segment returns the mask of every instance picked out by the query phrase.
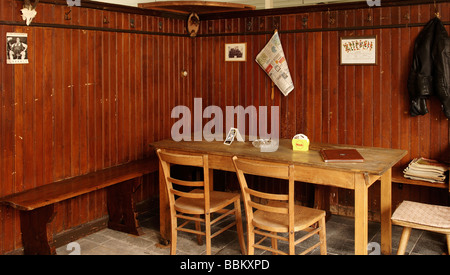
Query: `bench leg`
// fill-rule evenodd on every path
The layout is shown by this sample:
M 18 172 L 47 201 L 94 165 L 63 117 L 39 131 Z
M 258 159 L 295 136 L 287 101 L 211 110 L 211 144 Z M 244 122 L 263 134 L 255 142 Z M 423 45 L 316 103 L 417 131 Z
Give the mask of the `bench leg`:
M 20 211 L 20 217 L 22 237 L 22 241 L 24 249 L 24 254 L 29 255 L 55 255 L 56 253 L 53 241 L 50 225 L 55 215 L 54 204 L 28 211 Z
M 143 235 L 142 229 L 140 227 L 136 217 L 134 197 L 133 196 L 138 187 L 142 184 L 142 177 L 127 181 L 108 187 L 107 192 L 107 204 L 109 216 L 108 228 L 119 231 L 135 235 Z
M 450 234 L 448 234 L 446 235 L 447 245 L 448 251 L 448 255 L 450 255 Z

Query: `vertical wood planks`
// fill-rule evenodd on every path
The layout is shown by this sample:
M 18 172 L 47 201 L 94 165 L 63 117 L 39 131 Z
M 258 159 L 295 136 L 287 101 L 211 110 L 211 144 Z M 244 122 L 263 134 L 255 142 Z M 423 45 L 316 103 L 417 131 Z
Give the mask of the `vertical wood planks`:
M 28 33 L 30 65 L 5 65 L 5 42 L 0 44 L 0 197 L 63 178 L 83 174 L 151 154 L 150 142 L 170 137 L 171 126 L 176 120 L 170 117 L 172 108 L 182 104 L 193 110 L 193 97 L 202 97 L 203 108 L 216 104 L 225 112 L 225 106 L 280 106 L 280 137 L 290 138 L 297 133 L 304 133 L 314 141 L 407 149 L 410 154 L 399 163 L 405 166 L 411 158 L 419 156 L 441 158 L 449 154 L 449 126 L 435 97 L 428 102 L 430 114 L 423 117 L 410 118 L 406 82 L 411 63 L 413 43 L 422 28 L 413 26 L 385 28 L 379 25 L 426 23 L 435 12 L 432 4 L 352 10 L 326 11 L 201 21 L 200 37 L 192 38 L 158 34 L 181 34 L 185 32 L 185 22 L 181 20 L 83 8 L 73 7 L 68 20 L 64 19 L 68 7 L 42 2 L 38 7 L 37 23 L 84 26 L 104 29 L 9 26 L 0 24 L 0 36 L 13 31 Z M 275 24 L 279 27 L 281 40 L 296 89 L 286 98 L 275 87 L 275 98 L 271 99 L 271 82 L 254 60 L 271 36 Z M 105 192 L 98 191 L 57 205 L 57 215 L 52 226 L 54 234 L 102 217 L 107 214 Z M 377 34 L 379 47 L 378 66 L 339 66 L 339 37 Z M 0 255 L 21 247 L 18 213 L 0 205 Z M 353 194 L 345 190 L 331 189 L 332 207 L 341 214 L 349 214 L 354 201 Z M 392 194 L 395 201 L 406 197 L 419 200 L 446 199 L 427 189 L 406 187 Z M 224 62 L 224 44 L 247 42 L 247 62 Z M 19 7 L 15 1 L 0 1 L 0 21 L 20 21 Z M 157 177 L 150 175 L 137 195 L 142 200 L 158 195 Z M 369 191 L 369 209 L 375 213 L 379 207 L 379 187 L 375 184 Z M 450 3 L 439 3 L 438 7 L 443 21 L 450 21 Z M 308 186 L 301 186 L 296 197 L 303 202 L 311 200 Z M 273 191 L 285 188 L 263 179 L 260 184 Z M 189 76 L 181 78 L 181 70 L 187 70 Z
M 198 74 L 194 77 L 192 86 L 199 88 L 203 102 L 220 102 L 221 106 L 261 106 L 273 104 L 280 106 L 280 133 L 282 138 L 292 138 L 293 133 L 304 133 L 314 141 L 403 149 L 410 152 L 398 165 L 403 168 L 414 157 L 422 156 L 437 159 L 448 160 L 449 124 L 441 111 L 439 102 L 435 96 L 428 101 L 429 114 L 422 117 L 410 117 L 409 112 L 409 101 L 406 85 L 412 58 L 414 40 L 422 28 L 408 25 L 415 23 L 426 23 L 433 17 L 434 6 L 426 4 L 395 7 L 384 7 L 373 9 L 344 10 L 323 12 L 313 12 L 291 15 L 238 18 L 244 21 L 243 30 L 238 31 L 239 35 L 233 33 L 233 19 L 226 19 L 202 21 L 201 36 L 194 40 L 195 54 Z M 280 25 L 280 36 L 295 86 L 294 91 L 286 98 L 276 88 L 275 101 L 270 101 L 270 79 L 253 60 L 272 35 L 257 33 L 263 31 L 270 32 L 277 19 Z M 339 39 L 343 36 L 365 36 L 376 35 L 378 40 L 378 64 L 373 66 L 340 66 Z M 230 42 L 247 42 L 248 55 L 247 62 L 241 63 L 237 71 L 233 64 L 224 63 L 220 55 L 211 57 L 204 49 L 220 49 Z M 347 216 L 354 202 L 353 191 L 332 189 L 334 206 Z M 433 191 L 407 187 L 394 193 L 396 201 L 409 197 L 424 201 L 433 199 Z M 379 207 L 379 185 L 374 185 L 369 191 L 371 214 L 376 218 Z M 438 3 L 441 15 L 450 13 L 449 3 Z M 272 183 L 267 183 L 267 188 L 274 188 Z M 402 24 L 407 26 L 396 27 Z
M 147 144 L 157 139 L 170 137 L 171 124 L 170 113 L 174 103 L 191 106 L 192 85 L 185 79 L 180 79 L 181 66 L 192 73 L 190 38 L 146 33 L 151 32 L 184 33 L 184 21 L 140 15 L 73 7 L 68 20 L 63 19 L 69 9 L 63 5 L 39 3 L 36 23 L 66 24 L 69 28 L 36 27 L 32 25 L 28 27 L 0 25 L 0 34 L 5 36 L 7 32 L 24 32 L 28 33 L 29 57 L 30 65 L 6 65 L 6 43 L 0 43 L 0 147 L 0 196 L 33 188 L 56 180 L 86 173 L 140 158 L 151 153 L 152 149 Z M 56 205 L 57 216 L 52 224 L 52 230 L 54 234 L 102 217 L 107 214 L 105 192 L 101 190 Z M 0 255 L 22 247 L 18 212 L 0 205 Z M 16 14 L 20 7 L 10 5 L 11 1 L 0 1 L 0 21 L 12 21 L 21 19 Z M 141 201 L 158 195 L 158 188 L 151 186 L 156 181 L 154 176 L 149 176 L 137 195 Z M 70 25 L 117 29 L 131 32 L 71 28 Z M 132 18 L 135 23 L 133 28 L 130 23 Z M 159 21 L 163 27 L 159 30 Z

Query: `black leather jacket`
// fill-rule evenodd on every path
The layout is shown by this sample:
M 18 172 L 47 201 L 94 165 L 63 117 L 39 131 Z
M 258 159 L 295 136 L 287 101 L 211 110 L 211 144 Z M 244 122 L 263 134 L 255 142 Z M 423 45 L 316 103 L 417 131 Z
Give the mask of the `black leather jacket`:
M 437 95 L 443 106 L 444 112 L 447 118 L 450 118 L 450 39 L 446 30 L 440 19 L 436 17 L 428 22 L 424 28 L 419 34 L 415 42 L 414 48 L 413 61 L 408 80 L 408 89 L 410 101 L 410 112 L 411 116 L 424 115 L 429 112 L 426 103 L 426 99 L 433 95 Z

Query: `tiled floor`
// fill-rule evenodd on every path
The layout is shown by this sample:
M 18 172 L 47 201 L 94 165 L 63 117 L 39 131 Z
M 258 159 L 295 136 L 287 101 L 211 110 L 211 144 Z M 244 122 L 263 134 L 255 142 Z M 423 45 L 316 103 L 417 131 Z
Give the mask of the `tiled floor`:
M 159 217 L 156 211 L 140 218 L 140 224 L 145 234 L 138 237 L 109 229 L 105 229 L 85 237 L 76 241 L 75 248 L 79 245 L 79 249 L 71 248 L 67 245 L 57 248 L 57 254 L 62 255 L 66 255 L 75 252 L 80 252 L 81 255 L 169 255 L 169 248 L 159 245 Z M 329 255 L 350 255 L 354 253 L 354 220 L 351 218 L 333 215 L 326 223 L 327 241 L 327 251 Z M 424 255 L 440 255 L 447 252 L 445 235 L 416 230 L 413 229 L 407 248 L 407 254 Z M 231 230 L 218 236 L 212 240 L 212 254 L 219 255 L 241 255 L 240 248 L 237 239 L 236 231 Z M 205 254 L 205 245 L 199 246 L 194 235 L 182 232 L 179 232 L 178 237 L 177 254 L 184 255 L 201 255 Z M 380 224 L 375 222 L 369 222 L 369 241 L 375 248 L 380 241 Z M 402 230 L 401 227 L 393 226 L 393 253 L 396 253 Z M 260 250 L 256 250 L 254 254 L 270 254 L 270 252 Z M 318 247 L 309 254 L 319 255 L 320 252 Z M 278 248 L 282 248 L 281 241 Z M 299 247 L 299 253 L 302 247 Z

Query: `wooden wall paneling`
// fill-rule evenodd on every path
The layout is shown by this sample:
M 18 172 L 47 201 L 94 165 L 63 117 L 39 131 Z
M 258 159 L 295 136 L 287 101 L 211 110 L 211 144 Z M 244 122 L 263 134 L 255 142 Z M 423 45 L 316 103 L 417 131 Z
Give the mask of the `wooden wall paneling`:
M 289 67 L 290 73 L 294 83 L 294 90 L 298 89 L 296 85 L 297 83 L 297 66 L 289 66 L 289 64 L 297 64 L 296 45 L 296 39 L 295 34 L 287 34 L 286 37 L 287 44 L 283 48 L 286 57 L 286 61 Z M 294 99 L 290 100 L 283 95 L 284 99 L 287 104 L 287 110 L 286 121 L 289 121 L 286 133 L 286 137 L 293 137 L 297 132 L 296 125 L 297 115 L 295 107 L 295 97 L 296 93 L 295 92 L 293 98 Z M 286 29 L 290 26 L 295 26 L 296 22 L 296 15 L 283 16 L 280 23 L 281 25 L 281 29 Z M 292 59 L 293 63 L 290 62 Z
M 338 143 L 345 143 L 346 137 L 346 131 L 345 133 L 346 125 L 346 113 L 347 111 L 345 103 L 346 97 L 345 74 L 348 66 L 339 66 L 338 63 L 334 63 L 338 66 L 337 85 L 337 96 L 335 104 L 337 105 L 337 133 Z M 345 28 L 346 24 L 346 11 L 339 11 L 337 18 L 337 28 Z M 338 31 L 338 40 L 336 45 L 334 48 L 336 51 L 336 47 L 340 58 L 339 48 L 340 50 L 340 38 L 350 34 L 345 31 Z
M 315 140 L 336 143 L 360 144 L 368 146 L 389 147 L 409 149 L 411 146 L 418 149 L 410 156 L 417 156 L 420 149 L 426 155 L 433 156 L 447 147 L 448 135 L 443 138 L 441 134 L 431 136 L 432 129 L 448 132 L 448 122 L 440 119 L 433 102 L 429 104 L 432 109 L 431 118 L 410 118 L 408 111 L 409 107 L 405 82 L 396 79 L 407 79 L 414 40 L 421 27 L 381 28 L 355 30 L 347 28 L 410 23 L 422 23 L 428 21 L 417 17 L 425 15 L 415 6 L 404 7 L 388 7 L 381 9 L 345 10 L 328 13 L 324 12 L 314 12 L 295 16 L 295 20 L 289 15 L 279 17 L 282 30 L 317 28 L 345 28 L 342 30 L 318 31 L 280 34 L 286 54 L 290 56 L 293 48 L 298 53 L 289 64 L 294 63 L 293 73 L 296 90 L 291 96 L 295 100 L 288 101 L 277 91 L 274 104 L 281 106 L 281 121 L 290 121 L 281 127 L 281 136 L 290 136 L 293 130 L 309 133 Z M 339 37 L 354 35 L 377 35 L 379 44 L 379 63 L 375 66 L 339 66 Z M 247 70 L 247 81 L 225 64 L 226 86 L 233 87 L 233 83 L 247 82 L 246 98 L 253 97 L 252 102 L 263 102 L 270 94 L 270 83 L 264 73 L 249 60 L 250 64 L 240 66 Z M 244 28 L 249 32 L 262 30 L 269 31 L 275 20 L 273 15 L 245 19 Z M 344 190 L 332 190 L 330 195 L 337 203 L 350 211 L 353 204 L 353 195 Z M 244 35 L 253 46 L 248 49 L 256 55 L 270 37 L 267 33 L 256 35 Z M 370 195 L 375 216 L 379 201 L 375 187 Z M 225 24 L 224 35 L 228 32 L 229 19 L 214 20 L 214 26 Z M 197 47 L 210 46 L 211 42 L 208 37 L 201 37 Z M 242 101 L 241 93 L 238 98 L 225 97 L 236 105 Z M 239 39 L 236 34 L 225 35 L 224 41 Z M 426 131 L 429 137 L 424 140 L 420 137 L 420 131 Z M 217 81 L 218 73 L 211 73 L 212 83 Z M 205 61 L 199 63 L 202 68 L 211 64 Z M 406 165 L 411 158 L 406 157 L 401 164 Z M 215 37 L 212 42 L 213 47 L 219 43 Z M 231 84 L 228 76 L 229 72 L 233 74 Z M 298 120 L 298 112 L 303 112 L 302 118 Z M 292 117 L 293 108 L 297 111 L 296 116 Z M 255 22 L 259 22 L 259 28 L 255 26 Z M 309 19 L 303 23 L 303 18 Z M 411 42 L 401 44 L 406 40 Z M 422 8 L 429 8 L 429 4 Z M 206 25 L 212 21 L 205 21 Z M 217 89 L 213 84 L 213 91 Z
M 5 195 L 12 193 L 14 189 L 13 181 L 14 182 L 14 130 L 15 119 L 14 112 L 14 81 L 9 82 L 6 80 L 12 80 L 14 73 L 14 67 L 10 65 L 8 66 L 4 64 L 2 72 L 2 126 L 1 130 L 2 150 L 2 194 Z M 2 247 L 3 251 L 10 251 L 16 247 L 15 229 L 17 228 L 15 221 L 16 212 L 6 207 L 2 206 L 3 214 L 2 212 L 3 228 L 3 243 Z M 3 33 L 14 31 L 13 27 L 6 26 L 2 28 Z M 0 46 L 6 52 L 5 45 Z M 8 7 L 5 8 L 5 14 L 8 10 Z M 6 64 L 6 59 L 1 63 Z
M 137 133 L 141 125 L 137 124 L 138 115 L 139 109 L 138 111 L 137 100 L 139 95 L 137 79 L 138 73 L 136 69 L 137 62 L 136 55 L 138 51 L 140 51 L 137 41 L 136 34 L 130 34 L 129 39 L 127 43 L 130 49 L 129 54 L 129 59 L 126 61 L 129 62 L 129 96 L 130 94 L 128 107 L 130 107 L 129 130 L 129 134 L 130 140 L 129 142 L 130 158 L 135 160 L 136 156 L 137 147 L 139 147 L 139 143 Z M 132 19 L 136 20 L 135 18 Z
M 330 32 L 326 32 L 322 34 L 322 45 L 321 52 L 322 58 L 321 63 L 323 73 L 322 78 L 322 107 L 321 105 L 322 113 L 322 135 L 321 142 L 329 142 L 330 136 L 330 122 L 332 115 L 330 108 L 330 99 L 331 95 L 330 86 L 330 81 L 331 81 L 329 77 L 330 73 L 330 68 L 333 66 L 330 66 L 331 61 L 330 54 Z M 334 13 L 328 12 L 322 16 L 322 25 L 328 29 L 332 23 L 330 18 L 334 18 Z
M 93 72 L 89 70 L 92 57 L 88 56 L 93 49 L 88 46 L 92 46 L 93 41 L 89 38 L 88 31 L 84 30 L 75 30 L 76 36 L 75 34 L 74 40 L 78 40 L 79 48 L 75 48 L 75 44 L 73 49 L 77 49 L 72 53 L 74 58 L 75 59 L 79 60 L 79 65 L 73 69 L 78 70 L 74 79 L 79 81 L 74 82 L 74 84 L 77 89 L 74 89 L 74 98 L 78 98 L 79 106 L 78 110 L 74 110 L 74 114 L 78 112 L 79 127 L 73 130 L 79 133 L 74 137 L 79 139 L 77 152 L 79 160 L 78 169 L 77 168 L 79 174 L 85 174 L 90 171 L 89 154 L 89 130 L 88 126 L 89 112 L 88 114 L 89 106 L 89 91 L 90 87 L 89 74 Z M 73 209 L 71 219 L 74 223 L 82 223 L 88 221 L 88 209 L 94 206 L 89 204 L 89 195 L 85 195 L 78 198 L 73 199 Z M 89 13 L 84 9 L 77 13 L 73 11 L 71 12 L 72 20 L 78 21 L 80 25 L 87 24 Z
M 393 112 L 392 113 L 393 103 L 392 94 L 391 61 L 392 55 L 391 51 L 392 47 L 391 41 L 392 29 L 383 29 L 379 40 L 380 48 L 380 59 L 381 81 L 381 89 L 380 94 L 382 94 L 380 109 L 381 111 L 381 147 L 390 148 L 391 146 L 391 138 Z M 381 10 L 381 19 L 384 24 L 391 24 L 391 8 Z
M 400 163 L 402 166 L 407 164 L 410 159 L 411 159 L 409 149 L 409 142 L 411 129 L 411 125 L 409 117 L 409 105 L 408 100 L 409 98 L 404 84 L 398 86 L 399 91 L 398 95 L 400 102 L 398 106 L 400 114 L 399 144 L 401 149 L 408 150 L 408 153 Z M 399 73 L 397 78 L 403 83 L 407 83 L 407 80 L 412 61 L 412 51 L 413 47 L 411 42 L 410 32 L 410 28 L 400 29 L 400 41 L 397 45 L 399 54 L 398 58 L 400 66 L 398 67 Z M 410 16 L 411 12 L 409 7 L 400 7 L 400 19 L 403 24 Z
M 418 129 L 419 125 L 420 117 L 414 119 L 410 119 L 411 134 L 409 143 L 409 147 L 410 157 L 417 156 L 419 155 L 419 131 Z M 410 17 L 412 22 L 417 22 L 420 20 L 419 17 L 419 10 L 418 6 L 412 6 L 411 8 L 411 12 Z M 410 38 L 411 38 L 410 42 L 413 46 L 415 40 L 421 29 L 422 28 L 416 27 L 412 28 L 410 28 Z M 411 49 L 411 53 L 410 57 L 412 56 L 413 52 Z M 409 103 L 408 105 L 408 115 L 409 113 Z
M 95 153 L 96 157 L 95 169 L 97 170 L 105 168 L 104 161 L 104 157 L 107 151 L 104 140 L 105 130 L 105 123 L 106 119 L 104 111 L 105 98 L 104 93 L 105 93 L 103 79 L 105 78 L 102 63 L 106 62 L 106 58 L 104 54 L 104 48 L 105 46 L 102 42 L 102 38 L 105 32 L 97 31 L 95 33 L 95 57 L 94 55 L 95 71 L 94 85 L 95 89 L 95 119 L 96 151 Z M 91 194 L 96 196 L 96 203 L 100 204 L 96 206 L 95 216 L 91 220 L 97 219 L 107 214 L 106 197 L 106 193 L 104 189 Z M 102 27 L 103 23 L 103 11 L 99 10 L 95 10 L 95 26 Z
M 103 157 L 103 167 L 109 167 L 113 164 L 113 160 L 112 162 L 114 152 L 111 150 L 112 146 L 111 139 L 112 141 L 113 132 L 111 131 L 113 118 L 111 110 L 111 102 L 114 102 L 114 100 L 111 96 L 111 83 L 113 78 L 111 76 L 111 69 L 113 66 L 111 63 L 111 57 L 115 51 L 111 51 L 111 32 L 102 32 L 101 38 L 102 50 L 102 62 L 100 63 L 102 75 L 101 79 L 102 85 L 102 99 L 103 127 L 102 131 L 103 151 L 102 155 Z M 96 24 L 106 25 L 103 21 L 105 17 L 108 20 L 112 20 L 110 12 L 103 11 L 101 15 L 97 20 L 101 20 Z
M 405 165 L 414 156 L 444 157 L 448 152 L 449 128 L 437 100 L 432 98 L 428 103 L 430 114 L 423 117 L 410 118 L 405 79 L 409 71 L 414 41 L 422 27 L 381 28 L 354 30 L 345 28 L 377 26 L 387 24 L 426 23 L 433 15 L 433 4 L 373 9 L 322 11 L 294 14 L 260 16 L 201 21 L 200 33 L 204 36 L 194 38 L 138 33 L 128 33 L 99 30 L 65 29 L 48 27 L 0 26 L 0 33 L 23 31 L 29 33 L 29 65 L 7 65 L 0 54 L 0 147 L 0 163 L 0 196 L 31 188 L 61 178 L 85 173 L 140 157 L 152 151 L 146 145 L 151 141 L 170 137 L 171 126 L 177 119 L 169 119 L 173 106 L 183 104 L 193 110 L 193 97 L 202 97 L 204 109 L 209 105 L 219 105 L 225 113 L 225 106 L 280 106 L 280 136 L 288 138 L 297 133 L 306 133 L 312 140 L 334 143 L 346 143 L 407 149 L 410 153 L 400 164 Z M 181 20 L 73 7 L 70 20 L 63 20 L 69 7 L 45 3 L 38 6 L 38 15 L 34 22 L 166 33 L 184 33 L 185 22 Z M 279 24 L 282 42 L 296 89 L 286 98 L 275 88 L 275 100 L 270 100 L 271 82 L 264 71 L 253 60 L 272 35 L 274 24 Z M 107 215 L 104 191 L 99 191 L 57 205 L 58 214 L 53 229 L 56 233 Z M 377 34 L 380 49 L 378 66 L 339 66 L 339 37 L 349 35 L 368 35 Z M 18 213 L 0 206 L 0 254 L 21 248 Z M 393 200 L 444 201 L 448 199 L 435 189 L 394 185 Z M 330 204 L 335 213 L 352 214 L 353 194 L 345 190 L 330 189 Z M 224 62 L 224 43 L 247 42 L 247 62 Z M 21 22 L 18 2 L 1 1 L 0 6 L 0 20 Z M 141 200 L 157 195 L 157 176 L 151 174 L 137 197 Z M 312 194 L 310 185 L 300 183 L 296 198 L 307 205 L 311 200 Z M 379 199 L 376 183 L 369 193 L 372 215 L 377 220 Z M 268 190 L 283 191 L 281 182 L 262 179 L 260 184 Z M 449 3 L 438 3 L 442 18 L 449 21 Z M 222 181 L 235 181 L 234 174 L 226 174 Z M 179 76 L 183 68 L 189 72 L 186 78 Z M 290 30 L 302 30 L 307 32 L 282 33 Z M 5 45 L 0 43 L 0 52 L 5 52 Z M 129 25 L 132 18 L 135 23 L 134 29 Z
M 322 97 L 323 93 L 322 92 L 323 88 L 322 81 L 323 72 L 322 61 L 323 58 L 321 50 L 323 46 L 323 33 L 314 33 L 315 45 L 315 51 L 314 55 L 315 61 L 314 60 L 315 66 L 315 73 L 314 78 L 315 82 L 315 92 L 314 111 L 317 115 L 314 120 L 316 125 L 314 131 L 314 135 L 316 139 L 322 141 L 323 137 L 322 130 L 324 125 L 322 123 L 324 114 L 322 108 Z M 322 28 L 322 20 L 323 12 L 315 13 L 313 19 L 314 24 L 313 27 L 316 28 Z
M 171 70 L 173 59 L 173 55 L 171 42 L 167 36 L 162 36 L 162 50 L 160 67 L 162 71 L 161 86 L 160 92 L 162 93 L 163 103 L 162 101 L 163 110 L 162 115 L 163 113 L 162 121 L 165 123 L 162 129 L 163 133 L 163 138 L 170 138 L 170 126 L 172 121 L 170 118 L 171 106 L 171 99 L 173 99 L 172 91 L 172 87 L 173 83 L 169 81 L 173 80 L 172 79 Z M 162 19 L 163 25 L 163 32 L 169 32 L 169 19 Z
M 427 100 L 427 105 L 429 110 L 429 114 L 425 116 L 420 116 L 419 121 L 418 130 L 420 134 L 419 147 L 419 155 L 424 156 L 430 154 L 431 130 L 431 118 L 433 111 L 433 105 L 430 101 L 432 100 Z M 432 18 L 431 15 L 430 9 L 424 6 L 420 9 L 419 16 L 421 21 L 429 22 L 427 21 Z
M 154 48 L 155 46 L 155 57 L 154 61 L 155 63 L 154 70 L 155 68 L 156 81 L 155 85 L 156 101 L 160 104 L 157 104 L 157 113 L 156 117 L 158 124 L 157 130 L 158 128 L 157 135 L 154 137 L 158 140 L 163 138 L 163 134 L 162 130 L 164 126 L 164 118 L 163 114 L 164 110 L 163 108 L 164 98 L 164 94 L 163 87 L 161 87 L 161 83 L 160 79 L 161 79 L 163 75 L 162 68 L 162 50 L 164 46 L 163 43 L 162 36 L 156 36 L 155 43 Z M 157 19 L 157 25 L 159 29 L 159 23 L 162 22 L 160 19 Z
M 402 99 L 401 96 L 406 93 L 401 93 L 401 81 L 393 81 L 396 79 L 401 80 L 400 69 L 403 63 L 400 57 L 401 43 L 401 29 L 391 29 L 390 47 L 391 49 L 391 57 L 390 61 L 391 65 L 391 76 L 390 83 L 392 100 L 391 133 L 391 146 L 395 148 L 401 148 L 400 140 L 401 124 L 401 113 L 402 115 L 401 103 Z M 391 24 L 401 24 L 400 15 L 400 7 L 391 7 Z
M 1 146 L 0 157 L 2 183 L 0 189 L 1 196 L 27 189 L 55 180 L 92 171 L 140 157 L 152 150 L 146 146 L 157 136 L 166 137 L 170 134 L 170 111 L 175 98 L 181 102 L 191 99 L 192 87 L 187 79 L 180 80 L 181 67 L 187 67 L 189 72 L 194 70 L 188 52 L 193 50 L 187 37 L 178 37 L 94 30 L 70 29 L 46 27 L 17 27 L 1 25 L 0 29 L 2 33 L 15 31 L 28 33 L 30 65 L 7 65 L 4 56 L 0 57 L 1 125 L 0 142 Z M 132 30 L 130 19 L 136 20 L 134 30 L 155 31 L 171 33 L 184 33 L 184 21 L 80 8 L 73 8 L 70 20 L 65 20 L 64 16 L 69 9 L 63 5 L 40 4 L 35 23 L 42 23 L 67 25 L 71 24 Z M 53 225 L 53 232 L 56 233 L 104 216 L 106 212 L 105 194 L 102 190 L 57 205 L 57 216 Z M 21 247 L 18 213 L 6 207 L 0 207 L 1 226 L 0 253 L 9 252 Z M 1 1 L 0 19 L 8 21 L 21 20 L 17 13 L 19 6 L 9 6 L 9 2 Z M 143 199 L 156 195 L 159 188 L 151 187 L 156 178 L 149 175 L 149 189 L 139 196 Z M 0 49 L 6 53 L 5 45 L 1 44 Z M 148 61 L 150 54 L 157 62 Z M 164 28 L 159 30 L 159 21 Z M 103 22 L 104 17 L 108 19 L 107 23 Z
M 147 75 L 149 75 L 148 70 L 148 62 L 144 61 L 149 59 L 148 52 L 149 51 L 148 46 L 148 35 L 142 35 L 140 46 L 142 51 L 142 56 L 138 57 L 144 60 L 141 65 L 141 72 L 140 70 L 141 78 L 142 100 L 142 135 L 143 133 L 142 141 L 143 155 L 148 157 L 149 145 L 147 145 L 151 142 L 149 139 L 149 119 L 148 108 L 145 108 L 145 106 L 149 106 L 149 97 L 148 80 Z M 143 183 L 140 187 L 136 192 L 137 201 L 141 201 L 145 198 L 151 195 L 148 192 L 148 177 L 144 177 Z M 148 31 L 148 17 L 143 16 L 141 19 L 141 29 L 144 31 Z M 108 54 L 108 59 L 111 60 L 111 55 L 113 54 Z M 110 69 L 108 73 L 112 72 Z M 148 196 L 145 194 L 149 194 Z

